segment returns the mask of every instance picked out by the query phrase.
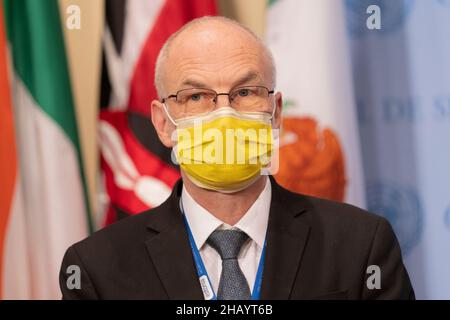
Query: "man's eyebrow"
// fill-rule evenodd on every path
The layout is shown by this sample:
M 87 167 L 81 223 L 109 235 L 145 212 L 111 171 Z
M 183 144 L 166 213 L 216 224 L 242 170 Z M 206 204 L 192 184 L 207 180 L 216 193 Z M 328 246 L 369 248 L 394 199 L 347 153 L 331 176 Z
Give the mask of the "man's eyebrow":
M 256 79 L 260 79 L 259 73 L 255 71 L 250 71 L 242 77 L 236 81 L 234 83 L 232 87 L 233 88 L 237 87 L 251 81 Z
M 184 88 L 184 86 L 198 88 L 209 88 L 209 86 L 201 82 L 191 79 L 185 79 L 181 84 Z
M 238 87 L 239 86 L 256 79 L 260 79 L 259 75 L 260 74 L 255 71 L 249 71 L 249 72 L 239 79 L 233 83 L 232 88 Z M 181 86 L 186 87 L 201 88 L 205 88 L 209 89 L 210 87 L 209 85 L 193 79 L 185 79 L 181 84 Z

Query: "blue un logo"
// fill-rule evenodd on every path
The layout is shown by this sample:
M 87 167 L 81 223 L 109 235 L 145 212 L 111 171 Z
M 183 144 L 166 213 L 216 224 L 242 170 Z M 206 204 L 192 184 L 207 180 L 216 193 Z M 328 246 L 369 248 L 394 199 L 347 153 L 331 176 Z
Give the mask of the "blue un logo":
M 393 184 L 389 184 L 385 182 L 376 182 L 367 184 L 367 195 L 368 209 L 372 212 L 384 217 L 389 220 L 392 225 L 401 246 L 403 254 L 407 255 L 412 248 L 418 243 L 421 237 L 423 226 L 423 211 L 421 203 L 416 191 L 411 188 L 397 186 Z
M 450 205 L 449 205 L 444 214 L 444 222 L 447 228 L 450 230 Z

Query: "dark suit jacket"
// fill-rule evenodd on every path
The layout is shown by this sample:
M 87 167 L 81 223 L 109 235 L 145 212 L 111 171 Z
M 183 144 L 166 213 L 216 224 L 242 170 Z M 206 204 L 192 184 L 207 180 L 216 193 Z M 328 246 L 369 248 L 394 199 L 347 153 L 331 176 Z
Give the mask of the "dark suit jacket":
M 399 244 L 389 223 L 383 218 L 349 205 L 292 193 L 284 189 L 272 179 L 272 198 L 268 226 L 266 255 L 260 299 L 414 299 L 414 293 L 406 270 L 403 264 Z M 68 249 L 63 260 L 60 275 L 60 285 L 64 299 L 203 299 L 185 227 L 179 207 L 182 183 L 179 181 L 168 199 L 159 207 L 125 219 L 99 231 Z M 65 283 L 71 273 L 65 273 L 69 265 L 79 265 L 81 272 L 81 289 L 69 290 Z M 381 289 L 368 289 L 366 282 L 371 273 L 367 273 L 368 265 L 379 265 L 381 272 Z

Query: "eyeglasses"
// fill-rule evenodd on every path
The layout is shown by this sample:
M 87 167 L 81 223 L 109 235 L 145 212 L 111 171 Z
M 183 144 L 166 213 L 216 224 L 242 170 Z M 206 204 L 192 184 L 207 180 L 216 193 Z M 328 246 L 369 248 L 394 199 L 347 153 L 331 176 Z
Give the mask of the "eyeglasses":
M 170 95 L 162 100 L 163 104 L 169 99 L 173 98 L 177 104 L 177 112 L 183 116 L 194 115 L 213 111 L 216 105 L 218 96 L 223 95 L 228 96 L 230 106 L 238 111 L 245 112 L 265 112 L 272 113 L 273 106 L 269 101 L 269 96 L 274 93 L 274 90 L 270 90 L 263 86 L 243 86 L 234 89 L 228 93 L 218 93 L 214 90 L 203 88 L 192 88 L 180 90 L 175 94 Z

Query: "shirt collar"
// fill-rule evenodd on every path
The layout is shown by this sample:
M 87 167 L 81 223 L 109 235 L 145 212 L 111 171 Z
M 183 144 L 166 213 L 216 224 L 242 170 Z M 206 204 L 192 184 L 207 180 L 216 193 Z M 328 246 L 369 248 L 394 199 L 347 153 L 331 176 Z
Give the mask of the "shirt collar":
M 266 179 L 266 185 L 256 200 L 242 218 L 233 227 L 243 231 L 262 249 L 265 239 L 270 208 L 271 196 L 271 184 L 270 179 Z M 183 186 L 181 198 L 184 212 L 188 221 L 196 246 L 200 250 L 212 232 L 218 228 L 229 228 L 229 226 L 217 218 L 193 199 L 184 186 Z

